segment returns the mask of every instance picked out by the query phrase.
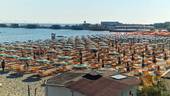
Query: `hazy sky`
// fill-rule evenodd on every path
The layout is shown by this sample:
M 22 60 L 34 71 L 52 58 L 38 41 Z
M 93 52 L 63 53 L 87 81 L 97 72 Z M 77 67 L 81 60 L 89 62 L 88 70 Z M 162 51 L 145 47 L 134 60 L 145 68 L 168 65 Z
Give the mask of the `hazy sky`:
M 26 22 L 26 23 L 30 22 L 37 23 L 80 23 L 84 21 L 85 19 L 87 22 L 94 23 L 98 23 L 101 21 L 107 20 L 114 21 L 120 21 L 126 23 L 148 23 L 159 22 L 170 21 L 170 0 L 0 0 L 0 22 Z

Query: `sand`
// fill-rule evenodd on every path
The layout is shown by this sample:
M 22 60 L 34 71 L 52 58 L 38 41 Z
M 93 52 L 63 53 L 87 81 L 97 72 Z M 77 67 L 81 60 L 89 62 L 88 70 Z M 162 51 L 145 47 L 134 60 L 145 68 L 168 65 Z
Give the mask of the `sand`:
M 29 81 L 29 83 L 21 81 L 23 80 L 30 76 L 34 75 L 32 74 L 24 74 L 24 76 L 23 77 L 15 78 L 7 78 L 7 76 L 10 76 L 8 75 L 14 72 L 11 72 L 7 74 L 0 75 L 0 84 L 2 84 L 2 86 L 0 86 L 0 96 L 28 96 L 28 85 L 30 85 L 31 95 L 31 96 L 35 96 L 34 94 L 35 92 L 35 88 L 37 88 L 37 94 L 36 96 L 45 96 L 45 92 L 44 87 L 40 86 L 43 84 L 44 80 L 46 80 L 50 77 L 42 78 L 42 80 L 36 82 L 32 82 L 30 83 Z

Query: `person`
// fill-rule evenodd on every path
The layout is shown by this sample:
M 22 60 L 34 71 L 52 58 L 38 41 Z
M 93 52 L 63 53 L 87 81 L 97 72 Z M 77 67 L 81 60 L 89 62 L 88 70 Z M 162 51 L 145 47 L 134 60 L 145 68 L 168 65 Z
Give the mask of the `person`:
M 157 68 L 157 71 L 160 71 L 160 66 L 158 64 Z
M 26 67 L 28 68 L 29 67 L 29 63 L 27 61 L 26 63 Z
M 166 53 L 164 53 L 164 60 L 167 60 L 168 58 Z
M 102 68 L 106 67 L 104 65 L 104 60 L 102 60 Z
M 118 60 L 118 65 L 121 65 L 122 61 L 121 63 L 121 57 L 119 55 Z
M 36 53 L 34 52 L 33 54 L 33 58 L 36 59 Z
M 131 59 L 133 62 L 135 60 L 134 55 L 133 53 Z
M 129 62 L 127 62 L 126 67 L 127 72 L 130 72 L 130 66 Z
M 28 62 L 25 62 L 24 69 L 27 70 L 28 70 L 29 66 Z
M 5 60 L 2 60 L 1 65 L 3 72 L 5 71 Z
M 48 54 L 47 56 L 47 60 L 50 60 L 50 56 Z

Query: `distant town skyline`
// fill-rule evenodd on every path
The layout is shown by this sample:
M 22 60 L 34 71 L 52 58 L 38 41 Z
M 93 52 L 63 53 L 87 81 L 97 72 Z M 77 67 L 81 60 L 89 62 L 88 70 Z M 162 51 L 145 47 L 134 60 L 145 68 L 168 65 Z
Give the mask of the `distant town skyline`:
M 125 23 L 147 24 L 151 24 L 153 23 L 170 21 L 170 13 L 169 9 L 170 9 L 169 3 L 170 5 L 170 0 L 0 0 L 0 23 L 49 23 L 68 24 L 72 24 L 81 23 L 84 21 L 86 21 L 90 23 L 99 23 L 102 21 L 117 21 Z

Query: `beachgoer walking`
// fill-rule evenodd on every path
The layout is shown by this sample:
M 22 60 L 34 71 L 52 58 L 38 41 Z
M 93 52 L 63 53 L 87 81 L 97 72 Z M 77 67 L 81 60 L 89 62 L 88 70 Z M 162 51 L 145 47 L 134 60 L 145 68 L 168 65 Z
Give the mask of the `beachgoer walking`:
M 2 60 L 1 65 L 3 72 L 5 71 L 5 60 Z

